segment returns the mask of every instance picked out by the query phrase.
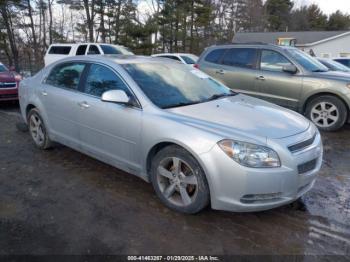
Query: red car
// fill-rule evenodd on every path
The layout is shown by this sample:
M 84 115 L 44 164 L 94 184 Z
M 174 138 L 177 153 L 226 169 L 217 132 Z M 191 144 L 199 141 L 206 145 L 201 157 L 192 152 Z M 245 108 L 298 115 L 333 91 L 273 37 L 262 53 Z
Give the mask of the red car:
M 10 70 L 5 66 L 1 63 L 0 64 L 0 101 L 3 101 L 18 100 L 18 89 L 19 81 L 21 80 L 21 76 L 19 74 L 15 73 L 12 69 Z

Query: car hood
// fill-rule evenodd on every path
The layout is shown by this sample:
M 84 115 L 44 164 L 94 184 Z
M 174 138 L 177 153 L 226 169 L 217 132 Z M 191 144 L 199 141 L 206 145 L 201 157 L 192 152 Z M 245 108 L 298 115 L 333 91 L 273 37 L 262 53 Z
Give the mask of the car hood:
M 219 99 L 213 101 L 187 106 L 168 109 L 168 111 L 187 118 L 186 122 L 202 129 L 206 129 L 215 130 L 220 133 L 228 134 L 234 132 L 238 132 L 245 135 L 275 139 L 291 136 L 302 132 L 309 128 L 310 122 L 298 113 L 292 111 L 264 101 L 259 99 L 240 94 L 235 96 Z
M 319 78 L 335 80 L 347 81 L 350 82 L 350 73 L 337 71 L 329 71 L 325 72 L 314 72 L 313 71 L 312 76 Z
M 0 82 L 15 82 L 15 79 L 14 75 L 10 72 L 0 72 Z

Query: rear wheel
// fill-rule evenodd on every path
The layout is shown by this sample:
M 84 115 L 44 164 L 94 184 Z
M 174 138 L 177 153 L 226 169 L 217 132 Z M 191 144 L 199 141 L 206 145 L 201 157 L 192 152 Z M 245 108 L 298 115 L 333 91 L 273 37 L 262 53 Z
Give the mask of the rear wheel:
M 28 114 L 27 122 L 28 122 L 29 131 L 34 142 L 37 147 L 41 149 L 46 149 L 50 148 L 52 143 L 51 142 L 48 136 L 46 128 L 38 110 L 36 108 L 32 108 Z
M 205 175 L 198 162 L 185 150 L 177 146 L 169 146 L 157 153 L 152 162 L 151 175 L 151 181 L 156 193 L 163 203 L 170 208 L 179 212 L 192 214 L 198 212 L 208 205 L 209 201 L 209 189 Z
M 307 106 L 306 111 L 306 115 L 320 130 L 325 131 L 335 131 L 342 127 L 345 123 L 347 118 L 347 109 L 343 101 L 334 96 L 326 95 L 324 96 L 320 96 L 313 99 Z

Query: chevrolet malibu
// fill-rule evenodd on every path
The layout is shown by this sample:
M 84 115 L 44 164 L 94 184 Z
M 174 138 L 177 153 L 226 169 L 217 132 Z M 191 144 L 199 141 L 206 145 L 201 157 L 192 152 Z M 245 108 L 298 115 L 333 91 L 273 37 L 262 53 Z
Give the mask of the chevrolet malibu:
M 237 93 L 200 71 L 172 61 L 158 58 L 131 56 L 87 56 L 61 60 L 45 68 L 33 77 L 22 82 L 19 90 L 21 113 L 28 126 L 35 145 L 41 149 L 48 149 L 54 142 L 58 142 L 139 177 L 151 183 L 157 195 L 166 206 L 179 212 L 197 213 L 209 204 L 214 209 L 243 212 L 264 210 L 280 206 L 294 201 L 312 188 L 321 165 L 323 152 L 320 134 L 311 122 L 299 114 L 264 101 Z

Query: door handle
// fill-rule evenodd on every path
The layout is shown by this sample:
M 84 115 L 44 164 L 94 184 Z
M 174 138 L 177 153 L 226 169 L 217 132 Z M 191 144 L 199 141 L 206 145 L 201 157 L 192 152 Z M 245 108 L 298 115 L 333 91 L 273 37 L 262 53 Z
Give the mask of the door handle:
M 257 76 L 256 78 L 257 80 L 261 80 L 264 81 L 265 79 L 265 77 L 263 76 Z
M 88 108 L 91 106 L 85 101 L 81 102 L 78 103 L 78 105 L 83 109 Z
M 221 69 L 222 70 L 218 70 L 217 69 L 216 74 L 221 74 L 221 75 L 225 74 L 225 71 Z
M 43 90 L 42 89 L 41 93 L 43 96 L 47 96 L 47 92 Z

